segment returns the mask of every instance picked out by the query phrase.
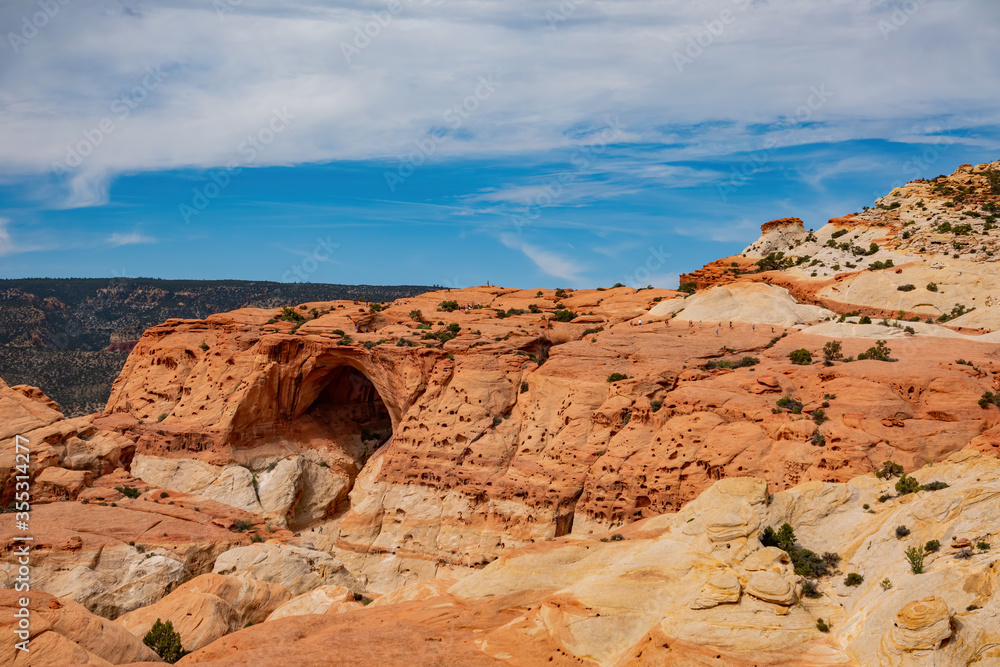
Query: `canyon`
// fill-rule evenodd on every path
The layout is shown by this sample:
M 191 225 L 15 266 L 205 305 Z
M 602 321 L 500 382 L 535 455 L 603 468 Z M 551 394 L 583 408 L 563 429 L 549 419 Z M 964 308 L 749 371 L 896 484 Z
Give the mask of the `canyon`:
M 680 277 L 680 288 L 516 289 L 489 286 L 431 291 L 390 301 L 330 300 L 237 310 L 150 326 L 132 348 L 103 411 L 69 418 L 37 387 L 0 383 L 0 506 L 11 507 L 16 493 L 14 436 L 31 442 L 33 655 L 30 663 L 14 649 L 6 611 L 0 620 L 4 664 L 135 664 L 160 660 L 141 641 L 157 619 L 171 620 L 188 652 L 179 664 L 241 664 L 292 659 L 297 664 L 348 664 L 377 655 L 385 664 L 988 665 L 1000 660 L 997 552 L 1000 548 L 1000 346 L 997 206 L 1000 201 L 1000 161 L 896 188 L 869 208 L 808 232 L 797 217 L 768 222 L 748 249 Z M 0 514 L 0 608 L 15 607 L 14 513 Z M 815 571 L 795 560 L 805 550 L 833 555 Z M 794 529 L 796 541 L 765 545 L 784 523 Z M 904 554 L 917 547 L 924 569 L 916 574 Z

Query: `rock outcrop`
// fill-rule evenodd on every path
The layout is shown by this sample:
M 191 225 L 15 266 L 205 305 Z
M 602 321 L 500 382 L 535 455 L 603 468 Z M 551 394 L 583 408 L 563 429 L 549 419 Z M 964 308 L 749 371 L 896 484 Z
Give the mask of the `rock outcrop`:
M 946 546 L 954 537 L 995 544 L 1000 536 L 994 517 L 1000 505 L 1000 459 L 963 451 L 941 463 L 913 472 L 919 483 L 941 482 L 949 486 L 892 497 L 894 481 L 869 475 L 843 483 L 810 482 L 769 496 L 762 479 L 722 479 L 679 512 L 645 519 L 603 538 L 570 536 L 514 550 L 446 590 L 419 583 L 342 618 L 293 624 L 295 617 L 242 630 L 187 657 L 182 664 L 234 665 L 234 659 L 257 661 L 301 645 L 309 656 L 318 646 L 339 647 L 371 628 L 398 633 L 399 647 L 424 652 L 412 638 L 415 627 L 459 656 L 469 645 L 505 664 L 684 665 L 946 665 L 991 664 L 1000 658 L 1000 601 L 995 548 L 978 550 L 966 559 L 947 547 L 927 551 L 923 545 L 933 538 Z M 793 573 L 788 552 L 760 543 L 766 527 L 792 524 L 797 550 L 836 554 L 840 562 L 824 575 Z M 912 546 L 925 553 L 922 574 L 914 574 L 904 552 Z M 383 664 L 407 664 L 404 658 L 388 652 Z M 861 576 L 856 586 L 844 584 L 848 572 Z M 799 594 L 807 580 L 818 593 Z M 898 525 L 907 525 L 910 535 L 897 537 Z

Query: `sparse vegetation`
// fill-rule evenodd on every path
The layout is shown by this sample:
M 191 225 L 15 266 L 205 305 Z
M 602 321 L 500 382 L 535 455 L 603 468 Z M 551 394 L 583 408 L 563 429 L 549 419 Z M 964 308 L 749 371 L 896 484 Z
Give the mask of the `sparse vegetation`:
M 1000 392 L 995 393 L 986 390 L 979 400 L 978 403 L 981 408 L 985 409 L 991 406 L 995 406 L 1000 407 Z
M 916 287 L 912 284 L 905 284 L 897 287 L 897 291 L 907 292 L 916 290 Z
M 695 282 L 687 282 L 679 284 L 678 291 L 687 293 L 692 295 L 696 290 L 697 286 Z
M 627 379 L 629 379 L 627 375 L 615 372 L 608 376 L 607 382 L 612 383 Z
M 186 654 L 182 647 L 180 633 L 175 631 L 171 621 L 164 622 L 158 618 L 143 639 L 143 643 L 152 650 L 166 662 L 171 664 L 175 663 Z
M 127 486 L 115 487 L 115 489 L 127 497 L 133 499 L 135 499 L 139 497 L 141 493 L 137 488 L 131 486 L 125 485 Z
M 926 285 L 926 289 L 929 291 L 934 292 L 938 292 L 938 287 L 936 283 L 932 282 Z
M 816 624 L 817 630 L 823 633 L 828 633 L 831 628 L 822 618 L 818 618 Z
M 837 553 L 827 552 L 821 556 L 808 549 L 802 547 L 797 542 L 792 526 L 786 522 L 776 531 L 770 526 L 766 527 L 759 538 L 763 546 L 774 546 L 788 553 L 792 561 L 795 573 L 801 576 L 816 578 L 829 575 L 841 559 Z
M 886 576 L 880 583 L 881 588 L 886 591 L 891 589 L 893 585 L 890 579 Z
M 841 341 L 829 341 L 823 347 L 824 360 L 827 365 L 831 365 L 835 361 L 843 359 L 842 349 L 842 345 Z
M 923 573 L 924 563 L 924 553 L 920 548 L 913 546 L 906 548 L 905 557 L 909 564 L 912 574 L 919 574 Z
M 807 349 L 802 348 L 793 351 L 789 354 L 789 358 L 792 364 L 801 365 L 808 365 L 812 363 L 812 354 Z
M 577 314 L 571 311 L 566 309 L 556 310 L 554 313 L 554 320 L 561 322 L 569 322 L 576 318 Z
M 875 346 L 869 348 L 864 352 L 858 354 L 858 360 L 867 359 L 886 362 L 897 361 L 890 357 L 891 351 L 885 340 L 878 340 Z
M 864 577 L 858 573 L 850 573 L 845 577 L 844 583 L 846 586 L 853 587 L 859 586 L 864 581 Z
M 897 539 L 901 539 L 911 534 L 911 531 L 904 525 L 898 525 L 895 530 L 895 535 Z
M 881 479 L 890 479 L 895 476 L 902 475 L 903 473 L 903 468 L 902 466 L 891 461 L 885 461 L 880 469 L 876 470 L 875 473 L 876 478 Z
M 940 541 L 935 539 L 936 540 L 931 540 L 925 543 L 924 548 L 925 552 L 929 553 L 936 552 L 940 549 Z

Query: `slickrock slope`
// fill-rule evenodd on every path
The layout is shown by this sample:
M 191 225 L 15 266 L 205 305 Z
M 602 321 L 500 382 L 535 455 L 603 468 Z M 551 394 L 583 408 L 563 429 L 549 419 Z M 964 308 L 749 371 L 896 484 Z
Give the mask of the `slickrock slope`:
M 280 311 L 242 310 L 197 321 L 172 321 L 150 330 L 133 351 L 98 427 L 123 433 L 138 444 L 131 471 L 147 484 L 212 498 L 300 532 L 303 543 L 333 554 L 369 591 L 385 593 L 404 584 L 436 576 L 463 576 L 515 547 L 567 534 L 597 532 L 680 507 L 721 477 L 759 475 L 776 490 L 807 480 L 845 481 L 891 457 L 911 469 L 968 446 L 995 452 L 1000 442 L 997 408 L 977 405 L 984 392 L 998 389 L 993 343 L 966 336 L 960 354 L 936 335 L 953 331 L 924 323 L 916 336 L 884 325 L 864 334 L 890 339 L 893 362 L 869 361 L 802 366 L 790 364 L 789 351 L 805 347 L 818 359 L 826 342 L 843 338 L 843 357 L 855 357 L 875 343 L 843 324 L 824 320 L 834 313 L 796 302 L 783 288 L 748 283 L 684 297 L 673 291 L 622 288 L 559 293 L 483 288 L 435 292 L 378 310 L 351 303 L 305 304 L 294 312 L 313 314 L 299 325 L 278 319 Z M 710 369 L 710 365 L 755 357 L 750 367 Z M 804 404 L 800 414 L 776 406 L 786 395 Z M 814 325 L 844 328 L 824 333 Z
M 74 602 L 38 592 L 16 592 L 12 590 L 0 590 L 0 664 L 16 667 L 62 667 L 73 664 L 84 664 L 105 666 L 144 661 L 162 663 L 156 654 L 118 624 L 93 614 Z M 30 602 L 27 608 L 30 615 L 30 653 L 17 650 L 15 643 L 21 641 L 14 633 L 18 620 L 14 615 L 21 607 L 19 600 L 26 596 Z
M 337 617 L 312 617 L 296 625 L 291 619 L 256 626 L 231 635 L 182 660 L 181 664 L 231 665 L 271 660 L 287 651 L 314 665 L 325 647 L 335 655 L 341 647 L 393 632 L 392 650 L 378 656 L 383 664 L 413 664 L 395 651 L 424 655 L 429 642 L 442 642 L 449 651 L 472 646 L 505 664 L 692 665 L 992 665 L 1000 661 L 1000 529 L 995 520 L 1000 507 L 1000 459 L 962 451 L 941 463 L 913 472 L 919 483 L 943 482 L 951 486 L 897 496 L 892 488 L 897 479 L 881 480 L 870 474 L 844 483 L 809 482 L 769 496 L 763 479 L 722 479 L 679 512 L 639 521 L 608 537 L 567 537 L 514 550 L 446 591 L 418 584 L 419 593 Z M 760 543 L 765 528 L 789 523 L 801 548 L 840 555 L 840 561 L 827 576 L 805 578 L 795 573 L 786 551 Z M 924 554 L 923 574 L 914 574 L 904 554 L 909 546 Z M 821 597 L 803 595 L 806 579 L 816 585 Z M 859 585 L 845 585 L 848 573 L 862 576 Z M 937 551 L 924 550 L 929 540 L 941 542 Z M 896 526 L 906 526 L 910 533 L 899 537 Z M 831 629 L 825 633 L 818 629 L 819 618 Z
M 912 182 L 893 191 L 862 212 L 834 219 L 814 232 L 807 232 L 799 218 L 777 220 L 762 225 L 762 236 L 739 255 L 718 260 L 694 272 L 681 276 L 681 282 L 694 282 L 699 288 L 742 281 L 760 281 L 788 288 L 799 302 L 822 305 L 839 313 L 859 312 L 866 315 L 938 320 L 944 314 L 953 326 L 993 330 L 1000 329 L 1000 271 L 995 263 L 1000 259 L 1000 161 L 976 166 L 962 165 L 953 174 Z

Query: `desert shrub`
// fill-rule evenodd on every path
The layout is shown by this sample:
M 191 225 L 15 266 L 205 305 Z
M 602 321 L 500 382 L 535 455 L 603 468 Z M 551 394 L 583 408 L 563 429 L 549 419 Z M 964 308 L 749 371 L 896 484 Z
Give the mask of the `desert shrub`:
M 158 618 L 143 639 L 143 643 L 168 663 L 173 664 L 186 654 L 182 647 L 180 633 L 175 631 L 171 621 L 163 622 Z
M 864 352 L 858 355 L 858 360 L 867 359 L 887 362 L 896 361 L 890 357 L 891 351 L 887 344 L 884 340 L 877 341 L 875 346 L 869 348 Z
M 1000 407 L 1000 392 L 995 393 L 988 391 L 981 396 L 978 402 L 979 406 L 984 409 L 992 405 Z
M 409 315 L 410 319 L 418 322 L 422 320 L 423 316 L 421 310 L 416 309 L 410 311 Z
M 451 300 L 444 300 L 439 305 L 439 310 L 446 312 L 453 312 L 459 309 L 459 305 L 457 301 Z
M 138 498 L 141 492 L 137 488 L 126 485 L 122 487 L 115 487 L 115 489 L 124 495 L 129 498 L 134 499 Z
M 840 341 L 829 341 L 824 345 L 823 352 L 825 361 L 830 362 L 836 361 L 843 358 L 842 349 L 842 345 Z
M 520 393 L 524 393 L 528 391 L 529 387 L 528 383 L 526 381 L 522 381 L 520 387 Z
M 209 348 L 209 346 L 204 342 L 202 342 L 199 346 L 203 351 L 207 351 Z
M 536 304 L 529 304 L 529 312 L 533 314 L 538 314 L 542 311 L 541 310 Z
M 591 335 L 604 331 L 604 326 L 594 328 L 589 328 L 584 331 L 584 336 Z
M 165 420 L 168 416 L 168 413 L 162 413 L 157 417 L 157 422 L 161 422 Z
M 876 261 L 872 263 L 869 267 L 869 269 L 874 270 L 880 270 L 894 267 L 893 260 L 889 259 L 884 261 Z
M 923 573 L 924 561 L 924 552 L 917 547 L 911 546 L 906 549 L 905 553 L 905 557 L 909 564 L 912 574 L 919 574 Z
M 254 527 L 254 523 L 252 521 L 244 520 L 235 520 L 231 529 L 233 533 L 234 532 L 246 532 L 250 530 Z
M 822 593 L 818 589 L 816 582 L 810 579 L 804 579 L 802 583 L 802 595 L 808 598 L 815 599 L 821 597 Z
M 823 633 L 827 633 L 830 631 L 830 627 L 822 618 L 818 618 L 816 624 L 817 630 Z
M 871 318 L 868 316 L 862 316 L 859 320 L 859 324 L 871 324 L 872 322 Z
M 803 547 L 797 543 L 794 531 L 790 524 L 784 523 L 777 532 L 770 526 L 766 527 L 758 538 L 764 546 L 774 546 L 785 551 L 791 558 L 795 573 L 801 576 L 815 578 L 828 575 L 840 560 L 840 555 L 830 552 L 819 555 L 812 551 Z
M 860 585 L 864 580 L 863 576 L 857 573 L 850 573 L 845 577 L 844 583 L 846 586 L 855 587 Z
M 919 491 L 921 487 L 918 481 L 914 478 L 904 473 L 896 483 L 895 486 L 896 491 L 901 495 L 907 495 Z
M 661 409 L 663 404 L 663 400 L 658 399 L 651 401 L 651 409 L 654 413 Z
M 607 382 L 611 383 L 620 381 L 628 378 L 628 376 L 624 374 L 618 373 L 613 373 L 607 377 Z
M 777 407 L 788 410 L 795 414 L 801 414 L 804 404 L 787 394 L 776 402 Z
M 929 540 L 924 546 L 924 550 L 929 553 L 932 552 L 937 552 L 940 548 L 940 540 Z
M 687 282 L 679 284 L 678 291 L 684 292 L 689 294 L 693 294 L 696 290 L 696 286 L 697 286 L 695 282 Z
M 892 584 L 891 580 L 887 577 L 880 582 L 880 586 L 881 586 L 883 590 L 888 590 L 892 588 Z
M 265 538 L 258 533 L 255 532 L 255 533 L 250 536 L 251 542 L 254 543 L 261 543 L 265 541 Z
M 563 309 L 554 311 L 554 316 L 556 321 L 563 322 L 569 322 L 576 318 L 577 314 L 567 309 Z
M 809 365 L 812 361 L 812 355 L 807 349 L 802 348 L 793 351 L 789 354 L 789 358 L 792 364 L 801 365 Z
M 926 284 L 926 289 L 929 291 L 934 292 L 938 292 L 938 286 L 933 282 Z
M 890 479 L 895 476 L 903 474 L 903 467 L 900 465 L 890 461 L 884 461 L 882 468 L 875 471 L 875 476 L 879 479 Z
M 907 292 L 915 290 L 917 288 L 912 284 L 905 284 L 897 287 L 897 291 Z
M 980 541 L 976 543 L 976 548 L 982 551 L 988 551 L 991 547 L 990 543 L 984 541 Z
M 935 480 L 921 486 L 919 490 L 932 491 L 940 490 L 948 487 L 949 485 L 943 481 Z
M 160 499 L 164 499 L 169 497 L 169 493 L 165 491 L 161 491 L 159 495 Z
M 898 525 L 895 530 L 895 535 L 897 539 L 901 539 L 906 536 L 910 535 L 911 531 L 904 525 Z

